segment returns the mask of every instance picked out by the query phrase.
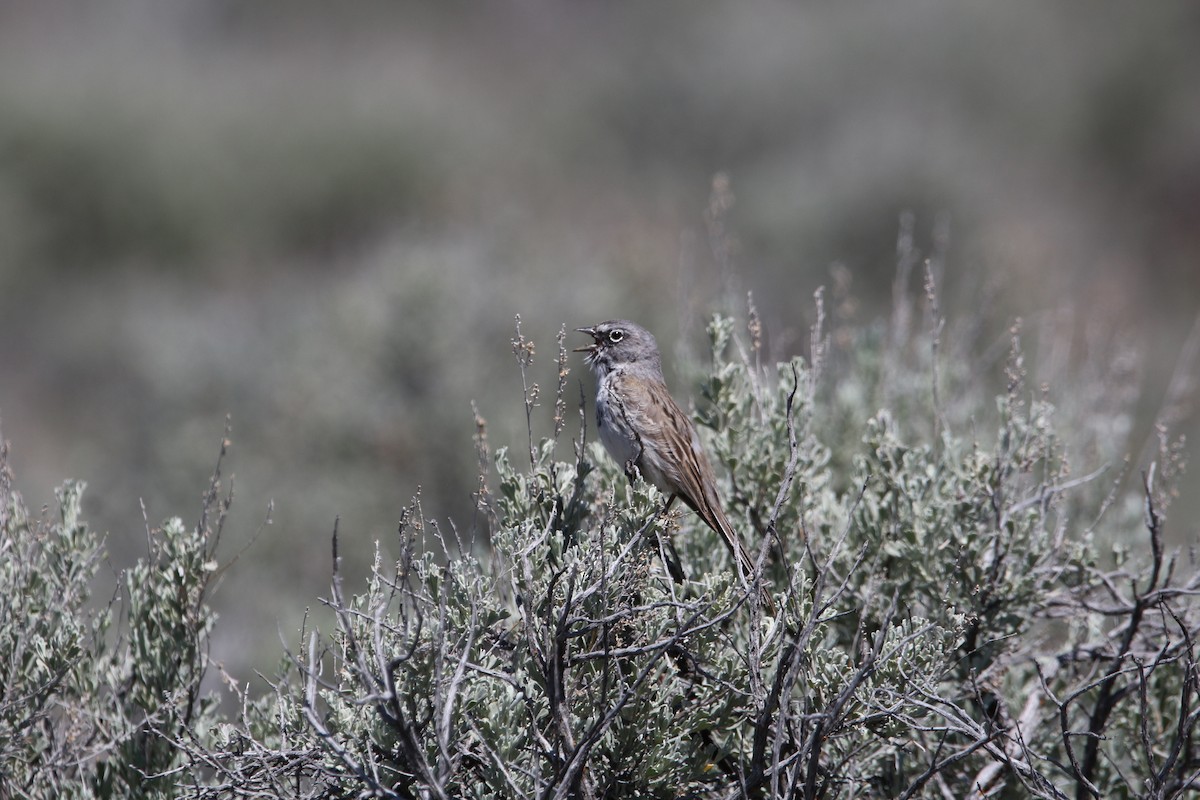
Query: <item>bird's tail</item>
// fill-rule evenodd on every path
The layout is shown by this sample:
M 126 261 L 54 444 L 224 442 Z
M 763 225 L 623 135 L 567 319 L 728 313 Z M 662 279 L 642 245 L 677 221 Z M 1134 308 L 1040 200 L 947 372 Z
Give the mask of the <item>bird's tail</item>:
M 755 574 L 755 564 L 741 542 L 740 538 L 734 530 L 728 519 L 720 508 L 713 508 L 713 521 L 705 520 L 720 535 L 734 559 L 734 569 L 738 574 L 744 588 L 749 589 Z M 769 592 L 764 585 L 761 595 L 764 608 L 771 614 L 775 613 L 774 603 Z

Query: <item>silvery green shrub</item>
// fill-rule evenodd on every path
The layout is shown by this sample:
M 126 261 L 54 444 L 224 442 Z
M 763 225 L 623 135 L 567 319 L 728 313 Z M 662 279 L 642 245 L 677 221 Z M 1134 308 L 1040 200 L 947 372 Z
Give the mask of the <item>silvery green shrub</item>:
M 725 548 L 685 509 L 663 513 L 663 498 L 643 482 L 630 483 L 592 440 L 587 409 L 571 424 L 566 348 L 560 336 L 552 421 L 543 437 L 533 346 L 518 333 L 514 342 L 530 423 L 528 441 L 492 450 L 481 419 L 476 437 L 483 470 L 468 530 L 424 518 L 418 497 L 403 513 L 395 539 L 380 544 L 367 585 L 348 588 L 337 566 L 344 539 L 333 536 L 332 626 L 304 631 L 265 694 L 231 683 L 240 709 L 229 715 L 195 695 L 210 624 L 201 599 L 212 562 L 213 524 L 164 526 L 153 558 L 130 574 L 128 606 L 89 620 L 79 603 L 58 608 L 66 620 L 4 639 L 8 681 L 5 792 L 37 794 L 48 776 L 31 755 L 78 713 L 96 744 L 73 752 L 73 771 L 55 778 L 60 793 L 115 793 L 117 785 L 163 796 L 238 797 L 1172 797 L 1195 791 L 1200 762 L 1193 736 L 1200 713 L 1195 656 L 1200 572 L 1163 544 L 1164 517 L 1182 466 L 1182 450 L 1163 433 L 1146 464 L 1117 464 L 1130 409 L 1110 401 L 1121 387 L 1123 362 L 1061 373 L 1065 387 L 1031 386 L 1019 324 L 1004 335 L 1001 355 L 979 368 L 977 336 L 958 335 L 938 318 L 929 275 L 925 327 L 912 325 L 915 303 L 883 327 L 826 319 L 821 296 L 807 355 L 771 365 L 752 306 L 746 326 L 720 315 L 709 326 L 710 359 L 697 380 L 695 416 L 718 467 L 727 509 L 762 565 L 749 589 L 734 579 Z M 85 569 L 95 540 L 73 542 L 77 509 L 67 491 L 61 525 L 5 514 L 5 543 L 27 541 L 31 527 L 62 537 Z M 689 578 L 674 584 L 661 562 L 673 542 Z M 114 652 L 102 630 L 116 613 L 130 629 Z M 40 660 L 14 656 L 38 636 Z M 57 559 L 49 544 L 20 558 Z M 174 578 L 175 596 L 155 582 L 159 571 Z M 34 580 L 20 571 L 5 573 L 6 586 Z M 34 621 L 52 604 L 24 611 Z
M 207 637 L 215 620 L 205 601 L 215 567 L 214 552 L 230 499 L 218 496 L 216 476 L 196 526 L 188 527 L 177 517 L 154 529 L 146 526 L 147 555 L 121 575 L 117 594 L 107 603 L 92 603 L 92 582 L 104 554 L 102 541 L 81 519 L 82 482 L 68 481 L 57 493 L 57 516 L 32 516 L 13 487 L 6 446 L 0 447 L 0 613 L 4 621 L 0 633 L 0 797 L 158 798 L 178 796 L 173 771 L 186 763 L 175 738 L 204 730 L 213 718 L 214 700 L 199 693 L 205 667 Z

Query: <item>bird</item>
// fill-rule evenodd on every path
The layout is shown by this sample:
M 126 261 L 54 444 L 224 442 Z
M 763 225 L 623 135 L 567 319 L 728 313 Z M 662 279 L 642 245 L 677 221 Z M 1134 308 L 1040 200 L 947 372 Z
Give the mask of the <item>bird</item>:
M 596 419 L 600 439 L 611 458 L 621 465 L 631 483 L 638 474 L 666 496 L 665 512 L 678 497 L 720 536 L 734 559 L 735 570 L 745 586 L 755 567 L 721 506 L 713 470 L 693 422 L 672 397 L 665 382 L 659 350 L 654 336 L 642 326 L 627 320 L 612 320 L 576 330 L 592 337 L 592 344 L 574 350 L 585 354 L 585 361 L 597 376 Z M 677 583 L 682 581 L 682 571 L 677 566 L 670 569 Z

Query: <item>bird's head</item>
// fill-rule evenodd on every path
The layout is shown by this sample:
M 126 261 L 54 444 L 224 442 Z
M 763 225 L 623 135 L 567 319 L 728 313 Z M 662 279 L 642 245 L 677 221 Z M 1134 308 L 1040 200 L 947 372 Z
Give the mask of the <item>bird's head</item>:
M 601 376 L 618 365 L 643 365 L 661 371 L 661 362 L 656 340 L 650 332 L 635 323 L 625 320 L 611 320 L 589 327 L 578 328 L 577 331 L 592 336 L 593 344 L 574 350 L 586 354 L 585 361 Z

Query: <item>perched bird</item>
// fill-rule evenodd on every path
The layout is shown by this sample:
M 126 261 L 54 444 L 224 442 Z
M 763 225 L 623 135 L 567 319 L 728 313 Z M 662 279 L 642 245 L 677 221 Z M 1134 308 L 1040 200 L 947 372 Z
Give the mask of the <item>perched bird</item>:
M 735 568 L 744 584 L 753 571 L 753 564 L 723 511 L 717 492 L 714 473 L 692 421 L 671 396 L 665 383 L 659 351 L 653 334 L 631 321 L 615 320 L 576 330 L 592 336 L 593 344 L 579 349 L 598 378 L 596 412 L 599 436 L 610 456 L 623 467 L 631 482 L 636 471 L 667 496 L 666 510 L 678 496 L 712 529 L 720 535 L 735 560 Z M 677 581 L 682 579 L 682 572 L 671 571 Z

